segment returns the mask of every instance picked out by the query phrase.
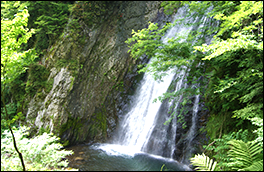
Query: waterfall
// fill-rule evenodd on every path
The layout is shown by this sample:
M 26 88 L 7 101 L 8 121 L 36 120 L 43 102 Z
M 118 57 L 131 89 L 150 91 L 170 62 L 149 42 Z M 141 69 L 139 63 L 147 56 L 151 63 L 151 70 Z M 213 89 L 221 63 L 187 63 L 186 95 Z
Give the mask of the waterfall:
M 173 108 L 172 111 L 177 111 L 179 106 L 179 104 L 182 98 L 182 94 L 178 99 L 174 99 L 171 103 L 170 101 L 166 100 L 160 105 L 159 109 L 156 114 L 157 117 L 154 129 L 152 129 L 151 137 L 147 142 L 142 149 L 145 152 L 151 153 L 156 155 L 160 155 L 164 157 L 173 158 L 173 152 L 175 148 L 175 144 L 177 125 L 177 118 L 175 117 L 170 121 L 169 125 L 164 125 L 164 122 L 168 121 L 172 117 L 170 116 L 172 112 L 169 112 L 169 109 Z M 175 78 L 177 77 L 181 79 L 176 83 L 174 90 L 176 92 L 182 88 L 186 88 L 187 86 L 186 82 L 184 80 L 184 76 L 187 72 L 185 70 L 181 70 L 178 74 L 174 75 L 174 79 Z
M 166 92 L 172 81 L 175 77 L 175 74 L 170 71 L 166 72 L 166 76 L 162 78 L 163 82 L 155 81 L 153 77 L 150 73 L 145 73 L 138 90 L 136 92 L 134 98 L 133 104 L 130 111 L 126 115 L 120 123 L 121 123 L 118 134 L 118 139 L 117 137 L 113 143 L 131 147 L 135 151 L 140 151 L 144 150 L 149 139 L 153 129 L 157 122 L 158 115 L 161 110 L 162 103 L 160 102 L 152 103 L 154 99 Z M 180 34 L 189 32 L 191 30 L 182 25 L 178 25 L 171 28 L 165 35 L 162 39 L 163 43 L 167 42 L 168 38 L 174 37 L 176 33 Z M 174 18 L 174 20 L 181 18 L 183 16 L 185 9 L 181 8 L 178 13 Z M 177 92 L 182 86 L 183 78 L 177 85 Z M 179 75 L 184 75 L 184 71 L 180 71 L 177 77 L 184 78 Z M 152 63 L 155 59 L 152 58 L 149 63 Z M 175 122 L 173 129 L 176 125 Z
M 176 70 L 172 69 L 166 73 L 167 75 L 162 78 L 164 82 L 155 81 L 152 75 L 146 72 L 131 101 L 131 106 L 129 112 L 125 114 L 119 123 L 119 127 L 109 149 L 109 144 L 102 144 L 100 148 L 112 154 L 117 154 L 121 152 L 128 155 L 134 155 L 139 152 L 143 152 L 173 159 L 176 159 L 177 152 L 176 143 L 178 141 L 177 128 L 179 127 L 177 123 L 177 117 L 173 117 L 167 126 L 163 124 L 172 117 L 169 109 L 177 112 L 179 108 L 182 97 L 181 95 L 170 102 L 167 99 L 162 102 L 158 101 L 153 104 L 153 100 L 167 91 L 174 91 L 176 92 L 182 88 L 187 88 L 186 75 L 188 75 L 188 69 L 181 70 L 177 70 L 177 72 L 171 73 Z M 194 98 L 191 116 L 191 123 L 184 141 L 184 151 L 185 155 L 182 157 L 182 162 L 187 162 L 183 160 L 188 158 L 193 152 L 193 146 L 192 142 L 197 133 L 197 117 L 199 106 L 199 95 L 195 95 Z M 199 26 L 195 28 L 192 26 L 188 27 L 184 25 L 174 25 L 165 35 L 162 39 L 165 44 L 170 37 L 180 36 L 183 32 L 187 36 L 191 30 L 199 28 Z M 206 21 L 206 17 L 199 17 L 193 18 L 191 17 L 186 19 L 189 23 L 202 21 L 202 26 Z M 179 8 L 177 13 L 174 17 L 174 20 L 182 18 L 186 10 L 186 6 Z M 177 82 L 171 85 L 176 78 L 178 78 Z M 169 90 L 170 86 L 174 86 L 173 90 Z M 156 59 L 151 59 L 149 63 L 151 62 Z M 181 38 L 181 42 L 186 40 Z
M 140 151 L 143 147 L 146 142 L 149 138 L 152 130 L 156 122 L 156 115 L 161 105 L 162 102 L 152 103 L 153 100 L 163 93 L 166 92 L 173 78 L 173 74 L 168 75 L 164 77 L 164 82 L 159 82 L 155 81 L 151 75 L 145 74 L 142 81 L 139 89 L 136 94 L 136 99 L 133 101 L 135 102 L 131 110 L 125 117 L 122 122 L 118 140 L 117 140 L 116 144 L 119 144 L 132 147 L 136 149 L 134 150 Z

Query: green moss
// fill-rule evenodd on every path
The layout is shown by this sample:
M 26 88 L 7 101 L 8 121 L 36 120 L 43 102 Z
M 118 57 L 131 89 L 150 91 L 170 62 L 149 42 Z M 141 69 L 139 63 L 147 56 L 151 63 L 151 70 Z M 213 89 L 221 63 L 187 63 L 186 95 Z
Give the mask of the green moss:
M 106 139 L 107 135 L 107 125 L 106 110 L 104 106 L 103 108 L 102 108 L 92 115 L 91 120 L 89 123 L 89 124 L 84 127 L 83 125 L 83 121 L 79 117 L 75 118 L 73 117 L 67 109 L 65 109 L 69 116 L 67 122 L 63 124 L 62 125 L 59 129 L 58 132 L 61 137 L 65 131 L 69 132 L 73 134 L 73 136 L 71 136 L 75 139 L 75 143 L 76 142 L 80 141 L 80 139 L 89 139 L 94 140 L 98 138 L 98 136 L 103 136 L 99 138 L 102 139 Z M 67 145 L 70 143 L 66 142 L 65 141 L 65 145 Z M 79 137 L 81 136 L 82 138 Z
M 81 127 L 83 127 L 83 123 L 80 121 L 82 121 L 78 116 L 77 119 L 73 118 L 69 111 L 64 107 L 66 111 L 68 114 L 68 119 L 66 123 L 62 124 L 62 125 L 59 130 L 58 132 L 60 136 L 66 131 L 70 129 L 78 134 Z
M 46 82 L 46 84 L 45 88 L 44 88 L 47 93 L 49 93 L 53 87 L 54 79 L 55 78 L 51 78 L 50 80 Z
M 82 46 L 83 45 L 86 43 L 86 37 L 83 36 L 80 40 L 79 38 L 79 42 Z
M 97 135 L 102 134 L 103 138 L 106 139 L 107 135 L 107 127 L 106 110 L 104 106 L 100 111 L 93 114 L 93 118 L 91 120 L 91 124 L 88 130 L 89 133 L 89 137 L 93 139 L 97 136 Z
M 59 114 L 57 119 L 55 122 L 53 114 L 51 117 L 50 115 L 50 117 L 52 121 L 54 127 L 53 130 L 54 133 L 59 134 L 60 132 L 60 128 L 61 130 L 60 125 L 57 125 L 60 123 L 62 114 Z
M 54 124 L 54 116 L 52 115 L 50 115 L 50 118 Z
M 51 101 L 52 100 L 49 100 L 45 102 L 45 108 L 46 108 L 50 105 Z
M 124 91 L 124 85 L 123 81 L 119 81 L 121 82 L 117 82 L 114 86 L 113 84 L 112 89 L 115 89 L 120 91 Z
M 46 88 L 47 84 L 47 80 L 49 76 L 50 72 L 43 66 L 38 64 L 31 64 L 29 68 L 29 74 L 28 79 L 25 90 L 27 94 L 29 94 L 31 97 L 35 95 L 38 91 L 40 92 L 42 88 Z
M 67 140 L 63 141 L 61 141 L 61 144 L 65 147 L 69 145 L 69 141 Z
M 81 63 L 77 60 L 75 59 L 60 59 L 56 61 L 55 66 L 58 70 L 59 69 L 63 67 L 67 67 L 67 68 L 74 77 L 78 74 L 79 69 L 83 67 L 83 64 L 79 64 Z
M 56 68 L 60 68 L 68 66 L 67 65 L 67 60 L 65 59 L 60 59 L 56 61 L 55 66 Z
M 74 78 L 70 78 L 71 80 L 69 91 L 73 88 L 74 80 Z
M 44 100 L 44 99 L 46 95 L 40 90 L 42 89 L 39 89 L 36 94 L 36 99 L 43 100 Z

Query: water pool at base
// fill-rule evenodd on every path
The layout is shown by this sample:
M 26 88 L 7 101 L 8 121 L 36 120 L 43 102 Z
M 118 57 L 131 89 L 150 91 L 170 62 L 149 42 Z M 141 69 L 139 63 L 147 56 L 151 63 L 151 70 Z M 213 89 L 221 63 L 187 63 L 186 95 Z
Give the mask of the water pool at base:
M 77 168 L 81 171 L 161 171 L 161 169 L 164 171 L 191 171 L 191 169 L 186 165 L 180 163 L 172 159 L 162 157 L 145 153 L 138 151 L 134 151 L 133 148 L 119 145 L 109 144 L 95 144 L 90 146 L 84 145 L 77 145 L 66 149 L 75 151 L 73 156 L 68 157 L 69 161 L 69 166 L 73 168 Z

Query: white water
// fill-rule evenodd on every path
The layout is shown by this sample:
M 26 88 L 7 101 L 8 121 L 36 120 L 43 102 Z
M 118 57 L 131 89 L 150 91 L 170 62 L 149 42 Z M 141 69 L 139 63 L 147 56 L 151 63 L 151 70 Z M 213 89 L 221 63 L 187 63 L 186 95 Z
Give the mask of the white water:
M 186 159 L 191 156 L 191 152 L 192 154 L 194 150 L 194 146 L 192 144 L 193 139 L 194 139 L 197 132 L 196 121 L 198 112 L 199 104 L 199 95 L 196 95 L 195 98 L 194 107 L 193 105 L 192 120 L 192 125 L 187 135 L 187 145 L 185 150 L 186 150 L 188 151 L 183 154 L 182 162 L 183 161 L 185 160 L 187 162 L 190 160 Z
M 145 152 L 151 153 L 162 156 L 167 157 L 172 159 L 173 157 L 173 153 L 175 148 L 175 144 L 177 128 L 177 117 L 174 116 L 170 123 L 164 126 L 164 122 L 168 121 L 169 119 L 173 117 L 170 115 L 169 109 L 173 107 L 172 112 L 177 111 L 180 103 L 182 99 L 182 95 L 179 96 L 179 97 L 170 102 L 166 102 L 166 101 L 161 105 L 159 110 L 156 115 L 157 115 L 154 129 L 152 130 L 152 134 L 150 139 L 148 139 L 148 143 L 143 146 L 142 150 Z M 179 79 L 175 85 L 175 88 L 173 88 L 174 92 L 178 91 L 182 88 L 186 88 L 187 84 L 184 79 L 186 74 L 186 70 L 181 70 L 173 77 L 179 78 Z
M 118 144 L 128 146 L 133 146 L 136 150 L 140 151 L 147 140 L 148 140 L 151 132 L 155 124 L 155 118 L 161 104 L 161 102 L 152 103 L 154 99 L 166 92 L 173 78 L 174 73 L 168 75 L 163 78 L 164 82 L 159 82 L 155 81 L 151 75 L 145 74 L 139 91 L 132 110 L 128 113 L 124 119 L 122 127 L 122 135 L 117 143 Z

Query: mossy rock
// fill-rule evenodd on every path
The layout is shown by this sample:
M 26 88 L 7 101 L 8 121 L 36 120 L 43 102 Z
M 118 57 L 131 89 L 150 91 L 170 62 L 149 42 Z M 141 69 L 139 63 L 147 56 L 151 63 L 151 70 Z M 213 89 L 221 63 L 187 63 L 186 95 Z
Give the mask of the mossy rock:
M 43 66 L 35 63 L 29 66 L 29 74 L 27 84 L 25 89 L 26 93 L 27 93 L 32 96 L 36 94 L 39 90 L 46 87 L 47 85 L 47 80 L 49 76 L 50 72 Z

